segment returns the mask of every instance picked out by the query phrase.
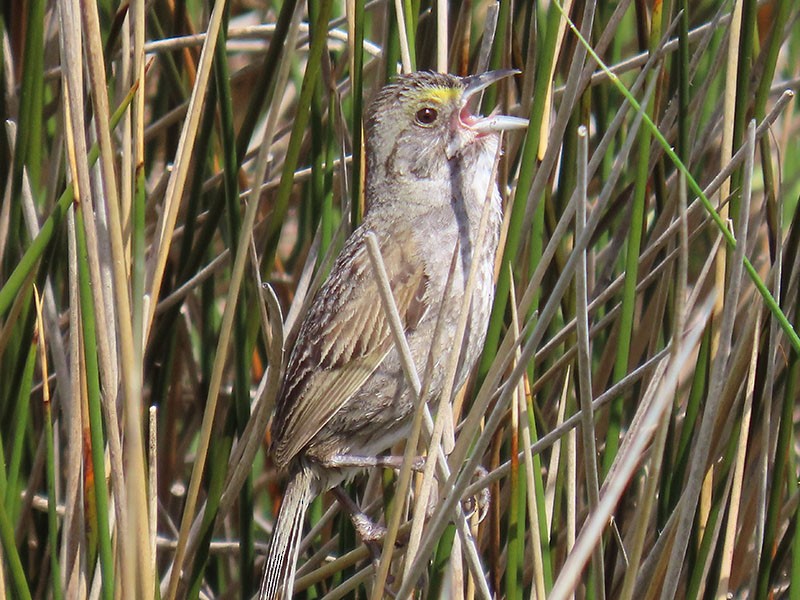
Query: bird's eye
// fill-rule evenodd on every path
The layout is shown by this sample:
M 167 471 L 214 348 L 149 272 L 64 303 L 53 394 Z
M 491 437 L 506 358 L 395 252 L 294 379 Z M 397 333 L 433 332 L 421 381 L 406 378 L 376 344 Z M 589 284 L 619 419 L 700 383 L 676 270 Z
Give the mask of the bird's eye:
M 416 120 L 419 124 L 424 125 L 429 125 L 433 124 L 436 120 L 438 116 L 437 110 L 431 107 L 424 107 L 417 111 L 416 115 Z

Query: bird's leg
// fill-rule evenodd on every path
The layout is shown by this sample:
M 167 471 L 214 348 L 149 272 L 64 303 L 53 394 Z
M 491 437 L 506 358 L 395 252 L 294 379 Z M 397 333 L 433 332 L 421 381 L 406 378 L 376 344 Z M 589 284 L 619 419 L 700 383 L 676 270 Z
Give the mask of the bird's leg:
M 385 535 L 386 531 L 384 527 L 373 522 L 339 485 L 331 489 L 337 499 L 349 512 L 354 526 L 359 536 L 370 549 L 374 557 L 376 549 L 380 557 L 380 549 L 377 543 L 381 541 Z M 400 469 L 405 461 L 403 456 L 363 456 L 344 454 L 335 454 L 327 457 L 319 462 L 327 469 L 369 468 L 374 467 Z M 425 464 L 425 457 L 417 457 L 412 460 L 411 467 L 413 471 L 423 471 Z
M 328 468 L 372 468 L 376 467 L 397 469 L 401 469 L 405 458 L 401 456 L 365 456 L 338 454 L 326 458 L 323 465 Z M 372 540 L 369 533 L 380 527 L 370 521 L 368 517 L 359 509 L 348 495 L 346 506 L 350 509 L 354 526 L 363 540 L 378 541 L 383 537 L 385 530 Z M 462 500 L 462 506 L 466 515 L 471 516 L 475 511 L 479 511 L 479 520 L 482 521 L 486 516 L 491 499 L 491 493 L 488 486 L 483 488 L 474 496 Z M 413 459 L 411 469 L 416 472 L 420 472 L 424 469 L 426 457 L 418 456 Z M 479 465 L 474 475 L 475 480 L 487 476 L 487 470 Z M 333 488 L 337 491 L 337 499 L 339 497 L 340 488 Z M 357 518 L 362 524 L 357 523 Z M 350 508 L 355 506 L 355 510 Z
M 324 466 L 328 468 L 367 468 L 376 467 L 397 469 L 401 469 L 404 461 L 404 456 L 364 456 L 341 454 L 337 454 L 324 459 Z M 419 472 L 424 469 L 426 458 L 423 456 L 417 456 L 412 460 L 411 469 L 414 471 Z
M 380 543 L 386 535 L 386 527 L 373 522 L 361 509 L 342 487 L 337 485 L 331 490 L 340 504 L 349 511 L 351 520 L 357 533 L 370 552 L 373 563 L 377 565 L 381 557 L 382 548 Z M 395 595 L 388 588 L 383 591 L 388 597 L 395 598 Z M 386 582 L 391 585 L 393 577 L 390 574 Z
M 335 486 L 332 491 L 339 503 L 350 513 L 350 517 L 355 529 L 359 536 L 373 554 L 378 544 L 383 538 L 386 532 L 386 528 L 374 522 L 366 515 L 352 498 L 347 493 L 341 486 Z

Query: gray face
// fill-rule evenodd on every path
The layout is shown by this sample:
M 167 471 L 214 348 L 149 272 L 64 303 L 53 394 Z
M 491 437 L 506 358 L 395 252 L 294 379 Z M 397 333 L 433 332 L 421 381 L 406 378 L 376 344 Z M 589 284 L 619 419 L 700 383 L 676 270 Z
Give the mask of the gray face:
M 469 126 L 475 119 L 464 105 L 465 80 L 457 77 L 435 73 L 417 73 L 413 77 L 401 76 L 393 83 L 382 89 L 369 108 L 366 123 L 367 189 L 377 181 L 389 183 L 393 185 L 418 184 L 433 180 L 444 182 L 451 178 L 452 161 L 457 160 L 467 169 L 488 155 L 493 156 L 498 136 L 493 133 L 478 133 Z

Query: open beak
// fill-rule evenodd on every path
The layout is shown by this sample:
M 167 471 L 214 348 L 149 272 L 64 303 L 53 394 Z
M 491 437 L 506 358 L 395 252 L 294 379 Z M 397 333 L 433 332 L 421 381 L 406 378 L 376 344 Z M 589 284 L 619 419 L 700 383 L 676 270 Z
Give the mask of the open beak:
M 528 120 L 512 116 L 493 114 L 485 117 L 481 117 L 470 114 L 467 106 L 470 99 L 493 83 L 510 76 L 517 74 L 519 70 L 502 70 L 490 71 L 477 75 L 470 76 L 465 78 L 465 89 L 462 95 L 462 121 L 478 134 L 483 134 L 507 130 L 522 129 L 528 127 Z

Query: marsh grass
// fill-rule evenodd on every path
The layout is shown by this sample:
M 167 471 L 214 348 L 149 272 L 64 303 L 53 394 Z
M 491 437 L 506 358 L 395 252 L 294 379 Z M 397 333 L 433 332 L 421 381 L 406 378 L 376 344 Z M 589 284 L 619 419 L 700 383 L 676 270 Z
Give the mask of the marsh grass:
M 0 240 L 0 585 L 9 598 L 249 597 L 255 592 L 284 480 L 269 462 L 267 425 L 280 382 L 281 355 L 338 248 L 364 212 L 362 112 L 371 95 L 399 70 L 436 69 L 463 75 L 487 68 L 517 68 L 522 73 L 485 93 L 483 107 L 530 118 L 529 129 L 507 135 L 498 168 L 506 216 L 497 268 L 497 295 L 481 362 L 470 382 L 427 427 L 421 412 L 406 455 L 440 456 L 434 475 L 371 471 L 355 479 L 349 493 L 389 529 L 377 568 L 335 501 L 325 495 L 313 504 L 296 584 L 310 598 L 371 597 L 483 598 L 800 598 L 800 561 L 796 405 L 799 398 L 800 140 L 795 94 L 800 83 L 800 10 L 792 0 L 721 2 L 398 2 L 107 2 L 27 0 L 4 5 L 3 33 Z

